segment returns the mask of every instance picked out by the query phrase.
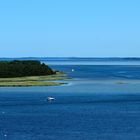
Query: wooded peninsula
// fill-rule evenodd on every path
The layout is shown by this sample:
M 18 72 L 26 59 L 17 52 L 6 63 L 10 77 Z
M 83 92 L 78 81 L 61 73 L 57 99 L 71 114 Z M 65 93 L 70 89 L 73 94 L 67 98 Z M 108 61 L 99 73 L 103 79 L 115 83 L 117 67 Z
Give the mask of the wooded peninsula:
M 63 73 L 59 72 L 57 72 L 53 70 L 47 65 L 38 61 L 31 60 L 27 60 L 21 61 L 15 60 L 13 61 L 0 61 L 0 87 L 19 86 L 48 86 L 61 85 L 62 83 L 55 82 L 55 80 L 60 80 L 64 79 L 65 75 Z

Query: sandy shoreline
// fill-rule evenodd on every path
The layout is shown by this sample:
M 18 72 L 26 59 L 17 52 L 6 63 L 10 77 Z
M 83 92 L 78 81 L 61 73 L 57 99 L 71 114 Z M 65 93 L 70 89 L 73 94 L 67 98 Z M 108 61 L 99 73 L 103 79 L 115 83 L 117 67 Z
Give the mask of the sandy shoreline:
M 59 72 L 53 75 L 41 76 L 33 76 L 25 77 L 9 78 L 0 78 L 0 87 L 22 87 L 37 86 L 56 86 L 64 84 L 63 82 L 57 82 L 57 80 L 62 80 L 66 78 L 66 75 L 62 73 Z

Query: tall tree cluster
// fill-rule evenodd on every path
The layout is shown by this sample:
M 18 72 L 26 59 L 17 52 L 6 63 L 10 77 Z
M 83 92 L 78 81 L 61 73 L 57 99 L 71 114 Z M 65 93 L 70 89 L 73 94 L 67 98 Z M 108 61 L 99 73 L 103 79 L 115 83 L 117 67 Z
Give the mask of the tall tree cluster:
M 15 60 L 13 61 L 9 61 L 11 62 L 5 61 L 0 61 L 0 78 L 8 78 L 15 77 L 32 76 L 39 76 L 50 75 L 55 73 L 50 67 L 45 64 L 40 62 L 41 61 L 21 61 Z

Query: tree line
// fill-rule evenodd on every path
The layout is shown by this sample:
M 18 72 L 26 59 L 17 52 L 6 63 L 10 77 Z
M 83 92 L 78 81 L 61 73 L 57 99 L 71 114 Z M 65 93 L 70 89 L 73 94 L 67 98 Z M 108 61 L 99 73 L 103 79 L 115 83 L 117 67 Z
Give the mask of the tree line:
M 15 61 L 0 61 L 0 78 L 8 78 L 15 77 L 32 76 L 39 76 L 50 75 L 55 73 L 49 66 L 43 63 L 42 63 L 39 61 L 30 60 L 26 61 L 25 60 L 23 61 L 13 60 Z

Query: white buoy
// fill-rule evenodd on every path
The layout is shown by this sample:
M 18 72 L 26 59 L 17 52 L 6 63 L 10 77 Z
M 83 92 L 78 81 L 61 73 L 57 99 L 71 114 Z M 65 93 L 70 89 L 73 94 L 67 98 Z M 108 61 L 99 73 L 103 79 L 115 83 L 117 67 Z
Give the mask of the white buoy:
M 72 73 L 73 72 L 76 70 L 72 69 Z

